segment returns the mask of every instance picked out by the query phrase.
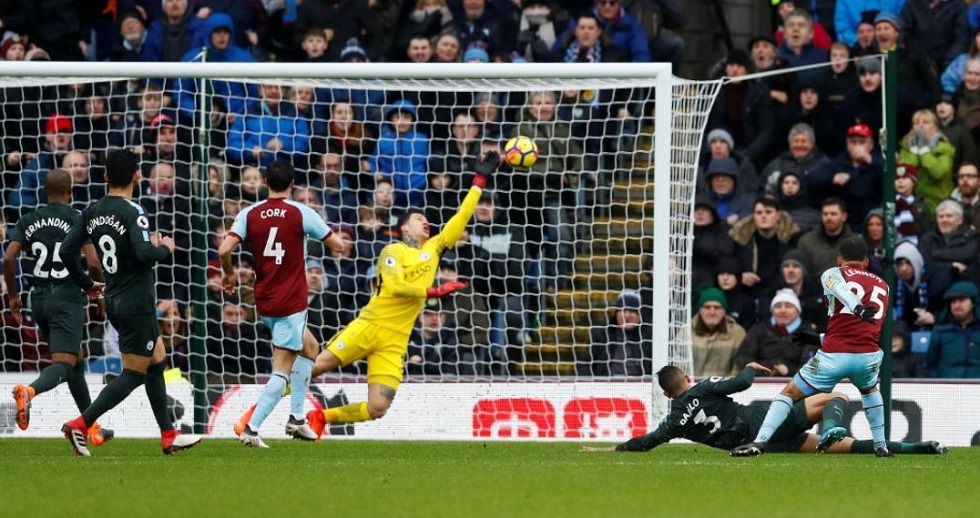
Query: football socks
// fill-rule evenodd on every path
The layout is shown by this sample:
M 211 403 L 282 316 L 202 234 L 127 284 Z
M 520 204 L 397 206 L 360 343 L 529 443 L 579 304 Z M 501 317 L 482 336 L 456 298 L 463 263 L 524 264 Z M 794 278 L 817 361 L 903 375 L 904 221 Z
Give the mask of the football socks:
M 288 374 L 281 372 L 274 372 L 267 382 L 262 393 L 257 401 L 255 410 L 248 424 L 249 429 L 253 432 L 258 432 L 261 425 L 282 398 L 282 394 L 288 379 Z
M 789 414 L 793 406 L 793 400 L 787 396 L 781 394 L 776 396 L 771 404 L 754 442 L 768 442 L 776 430 L 785 420 Z

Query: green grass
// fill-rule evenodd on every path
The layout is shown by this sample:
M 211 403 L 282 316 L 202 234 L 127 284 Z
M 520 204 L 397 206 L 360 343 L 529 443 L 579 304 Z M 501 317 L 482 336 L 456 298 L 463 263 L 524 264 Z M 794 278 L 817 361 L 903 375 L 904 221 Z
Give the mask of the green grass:
M 800 517 L 898 516 L 971 517 L 977 514 L 976 482 L 980 479 L 980 448 L 954 448 L 945 457 L 905 455 L 883 460 L 864 455 L 768 455 L 753 459 L 734 459 L 722 451 L 694 445 L 668 445 L 647 453 L 583 453 L 572 443 L 476 443 L 329 441 L 313 444 L 273 441 L 269 450 L 249 450 L 230 440 L 211 440 L 194 449 L 169 458 L 162 456 L 157 441 L 121 439 L 93 451 L 93 458 L 74 458 L 65 440 L 0 439 L 0 486 L 5 499 L 0 506 L 0 516 L 112 517 L 165 516 L 302 517 L 477 516 L 711 516 Z

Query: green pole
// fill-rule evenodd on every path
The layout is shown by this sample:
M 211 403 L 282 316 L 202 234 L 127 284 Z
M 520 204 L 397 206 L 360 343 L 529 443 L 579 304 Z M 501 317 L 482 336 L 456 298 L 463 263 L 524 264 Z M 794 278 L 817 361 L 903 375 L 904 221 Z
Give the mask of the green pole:
M 207 271 L 208 226 L 207 221 L 209 189 L 208 136 L 210 119 L 207 115 L 211 110 L 210 82 L 202 77 L 198 84 L 198 113 L 203 114 L 198 122 L 198 143 L 193 152 L 198 155 L 198 167 L 194 178 L 191 198 L 192 252 L 191 275 L 192 279 L 191 296 L 193 309 L 192 330 L 190 338 L 190 357 L 191 379 L 194 389 L 194 431 L 199 434 L 204 433 L 209 419 L 209 411 L 207 369 L 206 363 Z M 202 61 L 206 61 L 207 55 L 205 51 Z
M 894 224 L 895 204 L 894 178 L 896 153 L 898 152 L 896 131 L 898 76 L 898 53 L 892 49 L 886 53 L 883 79 L 885 88 L 884 138 L 882 144 L 884 156 L 883 192 L 884 242 L 885 257 L 883 267 L 885 280 L 890 288 L 890 309 L 883 322 L 880 345 L 884 353 L 880 374 L 880 388 L 884 402 L 885 416 L 885 438 L 891 438 L 892 378 L 892 354 L 891 345 L 893 329 L 893 316 L 896 286 L 894 264 L 894 251 L 896 236 L 896 229 Z

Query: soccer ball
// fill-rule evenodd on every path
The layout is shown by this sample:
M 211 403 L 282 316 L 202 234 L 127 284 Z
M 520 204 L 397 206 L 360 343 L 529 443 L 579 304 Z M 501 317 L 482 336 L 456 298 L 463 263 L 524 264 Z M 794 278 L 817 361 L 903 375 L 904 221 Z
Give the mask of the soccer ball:
M 516 168 L 528 168 L 534 165 L 538 157 L 538 148 L 534 141 L 527 137 L 523 136 L 516 136 L 508 141 L 505 145 L 504 150 L 504 154 L 507 161 L 510 165 Z

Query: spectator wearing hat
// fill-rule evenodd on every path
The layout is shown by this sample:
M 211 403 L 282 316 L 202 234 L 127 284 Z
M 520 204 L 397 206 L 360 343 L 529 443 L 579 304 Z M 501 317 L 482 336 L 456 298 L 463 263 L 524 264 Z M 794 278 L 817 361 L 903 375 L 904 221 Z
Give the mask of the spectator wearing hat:
M 822 273 L 827 269 L 836 266 L 836 260 L 838 255 L 837 246 L 843 240 L 855 235 L 848 224 L 849 217 L 846 203 L 841 199 L 834 197 L 826 197 L 821 204 L 821 226 L 808 232 L 800 237 L 797 248 L 804 256 L 807 269 L 813 279 L 817 281 Z
M 795 9 L 786 15 L 783 20 L 785 38 L 779 49 L 780 59 L 792 67 L 797 67 L 825 63 L 829 60 L 827 49 L 818 47 L 813 42 L 813 18 L 805 9 Z M 816 68 L 797 72 L 798 80 L 816 84 L 822 84 L 828 71 L 824 68 Z
M 233 38 L 235 27 L 231 16 L 222 12 L 210 14 L 201 30 L 205 36 L 206 56 L 202 53 L 200 48 L 193 48 L 181 57 L 181 61 L 186 62 L 249 63 L 255 60 L 246 49 L 234 45 Z M 215 98 L 219 99 L 228 112 L 240 117 L 244 112 L 247 99 L 257 97 L 259 93 L 257 86 L 234 81 L 212 80 L 210 84 Z M 182 119 L 190 121 L 195 121 L 198 97 L 197 80 L 179 79 L 175 87 L 176 99 Z M 227 129 L 224 119 L 219 124 Z
M 861 227 L 860 232 L 868 246 L 868 258 L 869 260 L 868 271 L 883 277 L 885 257 L 885 228 L 883 212 L 881 208 L 876 208 L 868 212 Z
M 957 186 L 950 195 L 950 198 L 959 202 L 963 206 L 964 212 L 964 219 L 966 223 L 976 230 L 980 229 L 980 169 L 975 162 L 966 162 L 958 168 L 956 176 Z
M 490 56 L 484 49 L 478 46 L 472 46 L 464 52 L 462 60 L 465 63 L 490 63 Z
M 377 62 L 385 50 L 380 46 L 384 40 L 376 19 L 370 11 L 367 2 L 356 0 L 311 0 L 299 3 L 293 43 L 297 50 L 309 27 L 319 27 L 331 33 L 333 42 L 344 42 L 338 45 L 330 45 L 326 52 L 328 61 L 335 62 L 344 61 L 340 54 L 352 38 L 367 43 L 365 58 Z
M 933 220 L 922 199 L 915 194 L 915 188 L 917 181 L 917 169 L 913 164 L 899 163 L 896 167 L 895 178 L 894 182 L 896 195 L 895 218 L 895 225 L 899 239 L 908 240 L 914 244 L 918 243 L 919 236 L 931 228 Z
M 593 327 L 589 352 L 579 366 L 580 374 L 619 377 L 647 376 L 653 374 L 652 357 L 652 324 L 643 320 L 641 309 L 642 304 L 640 293 L 625 289 L 617 298 L 614 304 L 615 311 L 606 326 Z
M 490 56 L 504 56 L 510 53 L 516 40 L 517 29 L 514 20 L 516 20 L 516 8 L 511 2 L 493 2 L 485 0 L 469 0 L 465 2 L 455 2 L 450 6 L 454 9 L 453 16 L 455 33 L 460 36 L 460 48 L 467 48 L 476 43 L 482 45 Z
M 962 205 L 955 200 L 947 199 L 940 203 L 936 210 L 936 224 L 929 230 L 920 236 L 918 247 L 923 256 L 925 269 L 929 276 L 930 309 L 936 310 L 942 307 L 942 297 L 946 290 L 955 283 L 962 280 L 971 280 L 976 278 L 977 262 L 980 243 L 975 230 L 965 223 Z
M 698 298 L 698 311 L 692 320 L 692 357 L 695 377 L 726 376 L 734 375 L 738 370 L 733 362 L 734 357 L 747 332 L 727 313 L 727 302 L 724 294 L 720 289 L 713 287 L 705 287 L 700 292 Z
M 730 158 L 735 160 L 738 165 L 739 172 L 738 177 L 738 187 L 744 192 L 755 195 L 758 191 L 758 174 L 751 160 L 742 152 L 734 148 L 735 143 L 731 133 L 722 128 L 717 128 L 708 132 L 705 140 L 707 145 L 699 161 L 700 165 L 698 179 L 698 186 L 704 192 L 707 188 L 707 165 L 713 160 Z
M 27 48 L 26 39 L 20 35 L 12 32 L 7 32 L 0 42 L 0 60 L 7 61 L 23 61 L 26 54 Z
M 955 92 L 943 92 L 940 97 L 935 107 L 935 112 L 940 124 L 940 129 L 955 149 L 954 162 L 954 170 L 958 170 L 964 162 L 977 162 L 980 158 L 974 138 L 970 130 L 960 118 L 956 116 L 957 101 Z
M 800 174 L 804 179 L 812 172 L 828 161 L 827 157 L 817 146 L 817 139 L 813 129 L 809 124 L 800 122 L 793 125 L 789 130 L 787 137 L 788 149 L 767 164 L 760 174 L 765 192 L 772 194 L 777 191 L 777 181 L 783 170 L 793 170 Z
M 755 201 L 753 214 L 745 217 L 733 226 L 730 233 L 737 245 L 737 253 L 741 270 L 741 282 L 755 298 L 772 289 L 778 279 L 781 259 L 787 250 L 795 248 L 800 232 L 799 228 L 788 213 L 781 211 L 775 198 L 762 196 Z
M 813 202 L 805 183 L 802 175 L 794 170 L 786 170 L 781 173 L 777 182 L 777 190 L 775 196 L 781 209 L 789 214 L 800 229 L 804 233 L 819 225 L 820 221 L 820 211 L 813 206 Z
M 733 318 L 744 329 L 748 329 L 758 321 L 757 305 L 755 299 L 747 293 L 741 283 L 741 267 L 737 258 L 732 255 L 719 258 L 715 271 L 715 286 L 723 292 L 727 301 L 726 313 Z
M 939 378 L 960 378 L 973 379 L 980 378 L 980 314 L 980 310 L 977 306 L 978 292 L 976 285 L 968 280 L 954 283 L 945 293 L 943 299 L 945 310 L 931 333 L 929 348 L 926 354 L 926 367 L 929 376 Z
M 135 9 L 126 9 L 119 16 L 119 38 L 109 51 L 110 61 L 119 62 L 133 62 L 146 61 L 143 54 L 148 47 L 144 44 L 149 34 L 146 28 L 146 20 L 141 12 Z
M 712 159 L 706 169 L 707 194 L 714 204 L 720 220 L 727 225 L 732 225 L 750 213 L 754 198 L 754 193 L 744 192 L 738 188 L 739 171 L 736 161 L 731 158 Z
M 899 135 L 907 131 L 908 114 L 917 109 L 932 109 L 938 99 L 940 91 L 939 72 L 942 68 L 933 61 L 925 50 L 918 46 L 909 46 L 907 39 L 903 39 L 902 26 L 894 16 L 882 12 L 875 18 L 875 36 L 880 53 L 895 50 L 898 57 L 898 77 L 902 78 L 899 87 L 900 106 L 898 127 Z
M 371 62 L 365 49 L 361 46 L 360 40 L 356 37 L 350 37 L 345 43 L 342 49 L 341 49 L 339 57 L 341 62 L 354 63 L 362 63 Z
M 709 118 L 708 129 L 725 128 L 731 133 L 735 144 L 734 148 L 742 150 L 758 169 L 761 161 L 766 157 L 773 139 L 774 107 L 767 83 L 760 79 L 730 81 L 723 85 L 716 99 Z M 724 75 L 730 78 L 737 78 L 748 74 L 753 68 L 751 57 L 743 49 L 733 49 L 725 58 Z
M 967 7 L 965 2 L 924 0 L 906 0 L 902 8 L 897 25 L 903 34 L 903 40 L 908 46 L 922 49 L 940 71 L 957 56 L 967 51 L 970 44 L 971 31 L 967 23 L 966 11 Z
M 905 323 L 911 330 L 929 330 L 936 320 L 933 313 L 929 310 L 930 304 L 928 275 L 924 266 L 924 259 L 915 244 L 908 240 L 901 240 L 895 248 L 894 255 L 896 280 L 895 291 L 895 302 L 893 310 L 894 318 Z
M 873 135 L 870 128 L 865 124 L 859 123 L 851 126 L 847 132 L 846 150 L 830 161 L 816 168 L 805 180 L 809 191 L 818 199 L 833 197 L 839 198 L 847 204 L 852 230 L 859 231 L 860 225 L 869 211 L 882 205 L 883 197 L 882 187 L 883 177 L 883 165 L 881 154 L 874 151 Z M 817 272 L 822 273 L 822 269 Z
M 874 16 L 881 12 L 887 13 L 897 17 L 905 0 L 837 0 L 837 5 L 834 16 L 834 25 L 838 41 L 842 41 L 851 47 L 855 46 L 858 40 L 858 31 L 860 24 L 867 23 L 869 16 L 873 20 Z
M 416 105 L 408 100 L 397 100 L 384 109 L 385 122 L 382 127 L 375 155 L 370 158 L 370 169 L 377 174 L 389 179 L 395 188 L 395 206 L 401 209 L 409 207 L 421 207 L 426 186 L 427 161 L 430 157 L 430 143 L 429 136 L 417 129 L 418 113 Z
M 861 13 L 861 18 L 857 26 L 857 37 L 856 42 L 849 48 L 855 57 L 860 57 L 874 55 L 878 54 L 879 52 L 875 38 L 875 25 L 874 21 L 878 13 L 877 9 Z M 847 43 L 840 42 L 845 45 Z
M 785 288 L 777 291 L 771 300 L 770 307 L 771 316 L 766 320 L 759 322 L 750 329 L 736 354 L 734 361 L 734 365 L 744 365 L 753 361 L 771 368 L 776 376 L 788 377 L 794 375 L 799 369 L 817 350 L 818 346 L 805 346 L 794 344 L 790 336 L 797 331 L 815 334 L 819 332 L 816 325 L 802 318 L 801 314 L 802 308 L 798 297 L 792 289 Z
M 939 119 L 930 109 L 917 110 L 912 118 L 912 129 L 900 142 L 899 161 L 915 165 L 918 169 L 918 180 L 916 188 L 916 195 L 922 198 L 930 215 L 934 215 L 938 203 L 949 196 L 954 187 L 953 176 L 953 167 L 955 150 L 947 138 L 941 133 Z
M 767 294 L 760 299 L 759 306 L 760 319 L 764 321 L 770 318 L 771 299 L 780 291 L 784 289 L 790 289 L 796 294 L 801 306 L 801 315 L 804 320 L 814 323 L 821 329 L 825 327 L 827 319 L 826 300 L 823 293 L 823 289 L 818 279 L 808 273 L 806 264 L 808 261 L 802 250 L 795 249 L 789 251 L 783 256 L 780 268 L 780 278 L 775 291 Z
M 786 27 L 785 29 L 786 20 L 792 13 L 798 9 L 806 9 L 805 4 L 798 4 L 798 2 L 790 0 L 781 0 L 778 6 L 779 24 L 775 32 L 775 41 L 777 46 L 781 46 L 785 39 Z M 812 41 L 815 47 L 828 51 L 833 41 L 823 23 L 817 20 L 814 13 L 807 11 L 813 19 L 812 24 Z
M 694 231 L 692 258 L 692 286 L 695 290 L 704 285 L 712 285 L 714 281 L 715 270 L 720 259 L 724 257 L 734 256 L 735 250 L 735 243 L 728 234 L 729 225 L 719 216 L 714 202 L 709 196 L 699 195 L 695 198 L 693 223 Z
M 749 42 L 748 47 L 756 72 L 773 72 L 790 68 L 787 64 L 781 60 L 778 54 L 778 45 L 773 37 L 765 35 L 752 38 Z M 779 108 L 783 107 L 789 102 L 791 93 L 795 91 L 797 79 L 796 74 L 786 73 L 771 76 L 767 78 L 771 97 L 775 106 Z
M 873 135 L 878 135 L 883 127 L 883 113 L 881 105 L 883 78 L 881 68 L 881 61 L 879 57 L 865 57 L 859 59 L 856 64 L 857 86 L 846 93 L 841 103 L 840 118 L 835 121 L 835 132 L 841 135 L 846 135 L 848 130 L 856 123 L 860 122 L 865 124 L 870 128 Z M 902 110 L 905 105 L 900 97 L 899 105 Z

